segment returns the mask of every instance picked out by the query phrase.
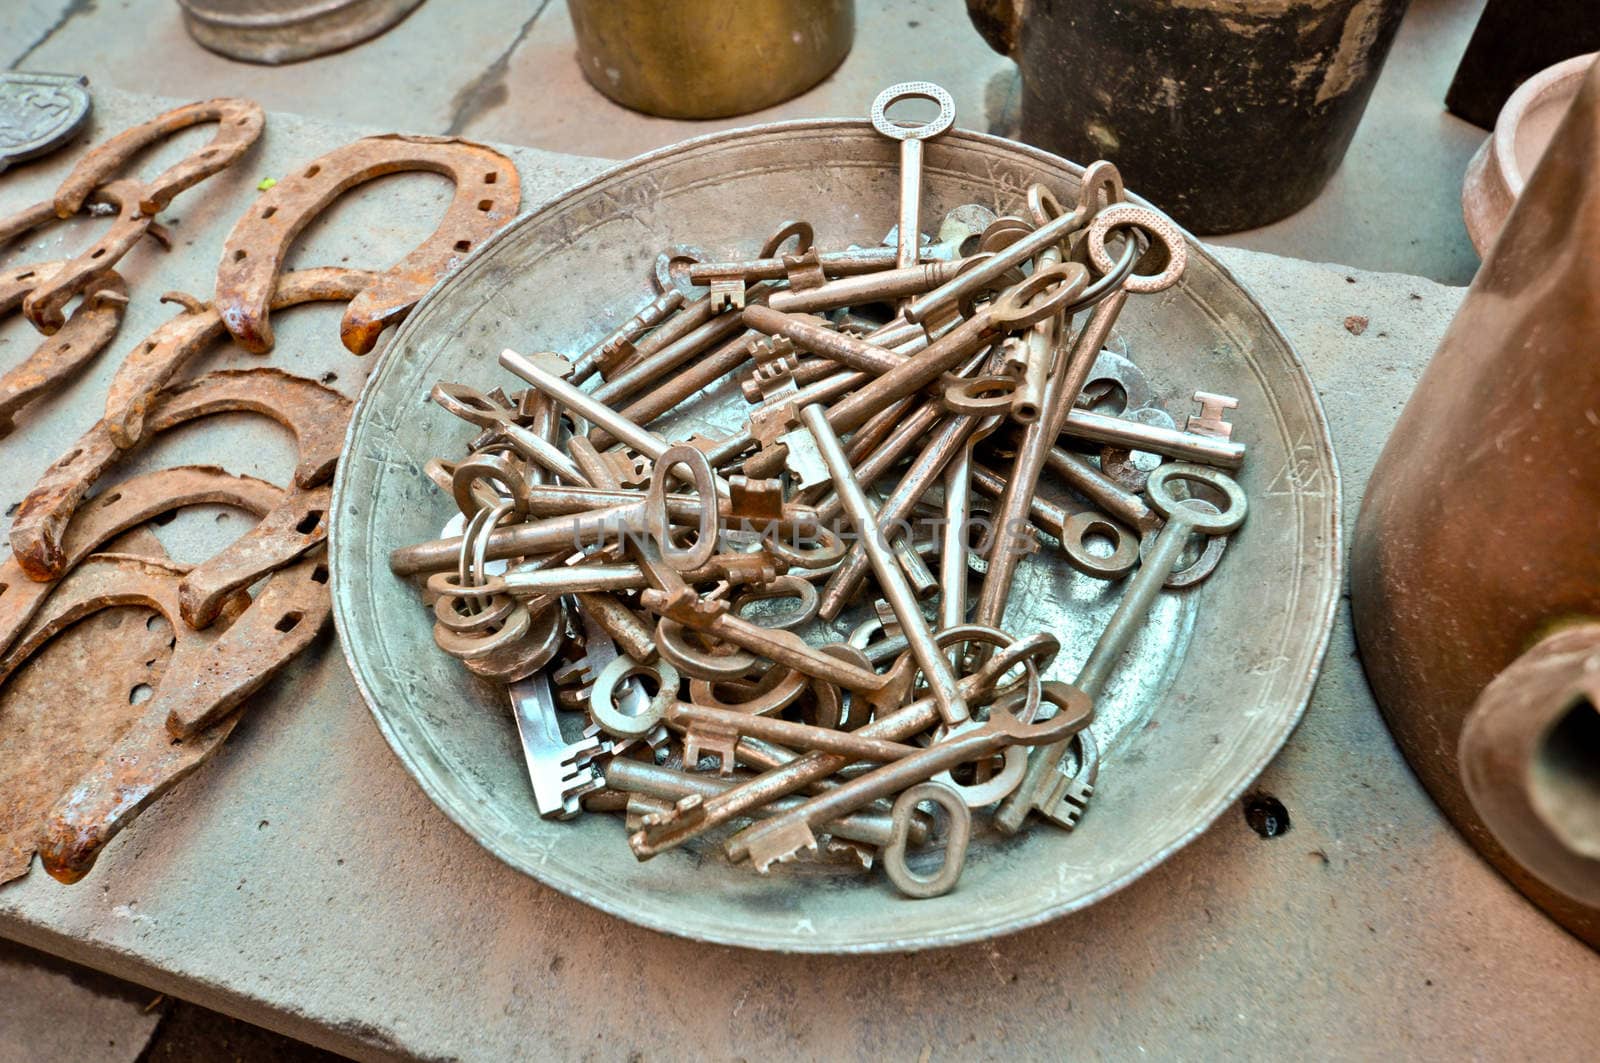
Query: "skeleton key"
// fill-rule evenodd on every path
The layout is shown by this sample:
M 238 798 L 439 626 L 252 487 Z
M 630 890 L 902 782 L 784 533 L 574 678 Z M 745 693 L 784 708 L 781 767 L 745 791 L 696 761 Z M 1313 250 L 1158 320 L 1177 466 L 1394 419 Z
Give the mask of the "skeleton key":
M 755 737 L 796 749 L 833 753 L 852 762 L 861 760 L 890 761 L 920 752 L 917 746 L 799 723 L 763 714 L 761 710 L 775 711 L 785 703 L 780 698 L 751 712 L 697 704 L 676 697 L 680 675 L 666 661 L 649 665 L 619 657 L 597 678 L 591 700 L 590 714 L 609 732 L 623 738 L 641 735 L 663 721 L 689 732 L 684 758 L 686 764 L 696 764 L 703 752 L 719 755 L 724 775 L 732 772 L 735 748 L 742 737 Z M 619 711 L 612 702 L 614 687 L 621 678 L 653 672 L 658 691 L 644 711 L 628 714 Z
M 1191 534 L 1223 535 L 1240 527 L 1247 513 L 1247 501 L 1241 488 L 1231 477 L 1214 469 L 1189 463 L 1171 463 L 1154 470 L 1147 484 L 1152 506 L 1167 519 L 1147 557 L 1129 581 L 1123 597 L 1078 675 L 1077 687 L 1097 698 L 1133 636 L 1137 633 L 1168 576 L 1179 563 Z M 1015 833 L 1034 809 L 1058 824 L 1071 825 L 1081 812 L 1061 787 L 1061 762 L 1067 747 L 1063 741 L 1032 750 L 1026 775 L 1019 786 L 1000 806 L 993 820 L 1004 832 Z M 1176 496 L 1169 485 L 1174 478 L 1209 485 L 1224 495 L 1225 504 L 1220 513 L 1213 514 Z
M 1085 728 L 1074 735 L 1072 741 L 1079 749 L 1079 769 L 1070 777 L 1060 772 L 1053 773 L 1052 785 L 1042 804 L 1052 810 L 1051 820 L 1067 830 L 1073 829 L 1086 808 L 1098 780 L 1099 758 L 1098 745 L 1089 729 Z
M 916 81 L 897 84 L 884 89 L 874 100 L 870 114 L 872 124 L 880 134 L 901 142 L 900 207 L 898 218 L 896 263 L 899 269 L 917 265 L 920 248 L 920 212 L 923 159 L 923 141 L 937 137 L 949 129 L 955 117 L 954 100 L 944 88 L 930 82 Z M 939 106 L 939 115 L 931 121 L 920 125 L 905 125 L 889 119 L 886 112 L 894 104 L 905 99 L 924 99 Z
M 645 819 L 640 830 L 629 837 L 630 845 L 639 859 L 646 859 L 739 817 L 775 799 L 823 780 L 845 765 L 841 757 L 812 752 L 768 770 L 764 774 L 708 799 L 695 794 L 680 800 L 671 813 Z M 1058 647 L 1054 637 L 1042 632 L 1017 641 L 997 630 L 966 625 L 941 632 L 939 639 L 950 646 L 963 641 L 982 641 L 1000 648 L 980 670 L 959 680 L 964 694 L 976 700 L 987 696 L 1000 676 L 1017 664 L 1025 666 L 1031 690 L 1038 689 L 1038 670 L 1049 665 Z M 864 736 L 893 740 L 906 739 L 938 722 L 938 709 L 931 697 L 926 697 L 877 718 L 854 733 Z
M 671 802 L 688 795 L 712 797 L 736 785 L 736 781 L 630 760 L 613 760 L 605 769 L 607 787 L 618 791 L 646 795 Z M 845 816 L 824 826 L 829 835 L 881 847 L 890 841 L 894 828 L 889 816 L 881 812 L 865 811 Z M 907 833 L 912 844 L 924 844 L 928 835 L 927 818 L 918 816 L 907 823 Z M 779 799 L 756 811 L 756 815 L 776 815 L 799 805 L 805 798 L 791 797 Z
M 692 627 L 797 671 L 855 692 L 881 711 L 899 706 L 914 678 L 906 667 L 879 674 L 862 663 L 827 653 L 790 632 L 765 628 L 730 612 L 728 603 L 706 600 L 685 587 L 672 592 L 650 589 L 641 593 L 641 605 L 664 618 L 658 627 L 657 642 L 664 655 L 682 654 L 683 648 L 669 622 Z M 683 667 L 693 668 L 693 661 Z
M 543 817 L 570 818 L 579 812 L 581 795 L 604 787 L 604 779 L 593 766 L 578 766 L 579 758 L 590 758 L 602 750 L 600 737 L 586 737 L 575 743 L 567 743 L 560 730 L 555 703 L 546 674 L 542 671 L 509 685 L 510 700 L 528 768 L 538 811 Z
M 912 587 L 879 531 L 878 518 L 866 498 L 822 406 L 813 404 L 801 411 L 802 420 L 815 440 L 833 478 L 840 500 L 856 528 L 867 557 L 885 595 L 899 620 L 913 655 L 922 670 L 945 723 L 954 725 L 970 718 L 970 709 L 961 692 L 951 665 L 936 643 Z
M 747 854 L 756 870 L 764 873 L 776 862 L 791 859 L 803 849 L 817 849 L 814 828 L 858 809 L 873 800 L 908 789 L 958 765 L 980 759 L 1010 745 L 1064 742 L 1091 720 L 1094 705 L 1088 695 L 1076 690 L 1069 693 L 1067 707 L 1046 721 L 1026 724 L 997 707 L 986 720 L 954 733 L 945 740 L 859 776 L 808 800 L 797 808 L 745 829 L 727 841 L 727 851 L 735 861 Z

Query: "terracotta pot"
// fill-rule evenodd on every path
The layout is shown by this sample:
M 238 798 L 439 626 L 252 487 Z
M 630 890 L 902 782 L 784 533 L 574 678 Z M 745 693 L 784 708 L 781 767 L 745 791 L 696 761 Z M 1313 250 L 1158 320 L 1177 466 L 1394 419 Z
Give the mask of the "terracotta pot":
M 1572 870 L 1584 868 L 1600 817 L 1600 787 L 1571 784 L 1573 774 L 1600 777 L 1600 730 L 1586 714 L 1586 657 L 1568 659 L 1552 680 L 1552 655 L 1584 652 L 1572 632 L 1540 645 L 1485 692 L 1494 677 L 1546 635 L 1600 616 L 1600 365 L 1593 346 L 1600 331 L 1600 134 L 1600 65 L 1588 76 L 1397 423 L 1370 481 L 1356 529 L 1352 559 L 1352 609 L 1364 667 L 1392 731 L 1423 783 L 1462 832 L 1525 893 L 1581 938 L 1600 948 L 1600 913 L 1592 886 L 1580 889 Z M 1574 817 L 1589 817 L 1590 832 L 1574 829 Z
M 1024 0 L 968 0 L 969 15 L 990 46 L 1017 61 L 1022 79 L 1021 139 L 1077 161 L 1107 158 L 1117 164 L 1129 186 L 1193 231 L 1213 235 L 1264 225 L 1294 212 L 1313 200 L 1343 159 L 1409 0 L 1068 0 L 1049 4 Z
M 1498 116 L 1493 133 L 1482 144 L 1469 163 L 1462 191 L 1463 214 L 1469 236 L 1481 257 L 1485 254 L 1504 224 L 1506 218 L 1544 152 L 1556 128 L 1579 89 L 1597 53 L 1586 54 L 1549 67 L 1528 80 L 1512 94 Z

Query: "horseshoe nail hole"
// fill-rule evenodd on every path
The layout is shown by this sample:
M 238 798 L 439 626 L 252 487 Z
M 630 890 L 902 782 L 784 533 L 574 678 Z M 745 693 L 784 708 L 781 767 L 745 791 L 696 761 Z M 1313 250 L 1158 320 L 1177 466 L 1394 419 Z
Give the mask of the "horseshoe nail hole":
M 57 348 L 57 353 L 64 353 L 70 350 L 72 346 L 71 342 L 59 344 Z
M 264 220 L 269 219 L 275 215 L 277 211 L 276 206 L 269 206 L 264 208 L 260 216 Z
M 315 178 L 320 172 L 320 165 L 312 165 L 305 171 L 304 176 L 306 178 Z
M 1289 831 L 1291 823 L 1288 811 L 1281 801 L 1269 794 L 1259 793 L 1246 796 L 1243 809 L 1247 824 L 1261 837 L 1269 839 L 1283 835 Z
M 492 210 L 493 206 L 493 200 L 489 199 L 483 199 L 485 200 L 480 200 L 477 206 L 480 212 L 488 212 Z
M 322 510 L 312 510 L 303 516 L 296 526 L 296 530 L 302 534 L 309 534 L 315 530 L 321 521 L 323 514 Z
M 274 627 L 277 631 L 285 633 L 293 631 L 299 624 L 303 617 L 302 613 L 295 611 L 285 615 L 277 621 Z
M 247 115 L 246 117 L 242 117 L 237 120 L 236 125 L 242 126 L 249 125 L 250 119 Z
M 150 523 L 157 526 L 164 526 L 176 519 L 177 514 L 177 510 L 170 510 L 151 518 Z
M 240 262 L 246 259 L 247 255 L 246 249 L 237 249 L 233 252 L 232 259 L 235 262 Z
M 102 247 L 97 249 L 90 255 L 91 259 L 98 259 L 102 257 L 106 254 L 106 249 Z
M 130 705 L 140 705 L 147 701 L 153 696 L 154 690 L 149 684 L 139 683 L 130 690 L 128 699 Z
M 321 584 L 327 584 L 329 577 L 329 572 L 328 567 L 324 564 L 319 564 L 314 569 L 311 577 L 314 582 Z
M 459 252 L 466 252 L 470 250 L 471 246 L 471 241 L 467 240 L 460 240 L 455 243 L 454 249 Z
M 498 174 L 494 172 L 489 172 L 484 175 L 484 183 L 490 185 L 496 184 L 497 182 Z
M 108 495 L 103 496 L 99 499 L 99 503 L 103 506 L 108 506 L 118 501 L 121 497 L 120 492 L 113 492 Z
M 31 279 L 36 275 L 35 271 L 30 270 L 21 274 L 17 275 L 15 279 L 18 281 L 25 281 Z
M 201 153 L 200 158 L 207 159 L 214 157 L 217 153 L 217 149 L 209 149 Z
M 71 464 L 82 453 L 81 449 L 74 449 L 61 459 L 60 464 L 63 466 Z

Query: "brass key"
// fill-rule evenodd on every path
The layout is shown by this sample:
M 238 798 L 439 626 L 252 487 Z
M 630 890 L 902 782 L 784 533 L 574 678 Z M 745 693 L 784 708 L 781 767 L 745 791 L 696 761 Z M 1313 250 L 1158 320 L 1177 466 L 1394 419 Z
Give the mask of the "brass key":
M 1187 463 L 1170 463 L 1152 472 L 1147 487 L 1153 506 L 1167 521 L 1137 573 L 1129 580 L 1126 591 L 1079 674 L 1076 686 L 1094 698 L 1098 696 L 1171 572 L 1176 567 L 1192 534 L 1222 535 L 1236 530 L 1246 518 L 1247 502 L 1241 487 L 1230 477 L 1214 469 Z M 1071 781 L 1060 773 L 1060 763 L 1067 750 L 1065 741 L 1033 749 L 1022 784 L 999 806 L 994 823 L 1009 834 L 1019 830 L 1030 812 L 1038 809 L 1047 819 L 1075 821 L 1081 810 L 1068 801 Z M 1207 484 L 1223 494 L 1226 503 L 1220 513 L 1211 514 L 1172 493 L 1170 481 L 1177 479 Z

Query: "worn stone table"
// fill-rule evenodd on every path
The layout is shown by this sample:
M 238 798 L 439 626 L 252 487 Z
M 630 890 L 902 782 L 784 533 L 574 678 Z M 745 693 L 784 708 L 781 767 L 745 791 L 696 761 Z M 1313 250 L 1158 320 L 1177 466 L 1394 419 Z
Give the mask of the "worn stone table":
M 88 879 L 64 888 L 39 871 L 0 889 L 0 934 L 357 1057 L 721 1057 L 877 1055 L 895 1059 L 1008 1056 L 1509 1057 L 1593 1059 L 1600 1050 L 1600 960 L 1518 896 L 1452 832 L 1405 766 L 1370 699 L 1342 608 L 1323 675 L 1306 719 L 1259 783 L 1289 808 L 1291 830 L 1263 840 L 1233 811 L 1186 849 L 1134 885 L 1080 915 L 984 944 L 901 957 L 787 957 L 688 943 L 601 915 L 496 862 L 432 806 L 390 753 L 358 697 L 330 633 L 255 703 L 221 755 L 161 800 L 110 845 Z M 1226 250 L 1218 252 L 1299 347 L 1328 407 L 1352 519 L 1381 441 L 1462 294 L 1424 280 Z M 170 254 L 144 245 L 125 261 L 134 299 L 121 334 L 91 372 L 0 442 L 0 506 L 20 500 L 38 473 L 96 418 L 114 363 L 174 309 L 156 301 L 169 288 L 207 296 L 222 240 L 261 177 L 281 173 L 364 131 L 273 115 L 263 142 L 234 170 L 183 195 L 163 217 L 178 238 Z M 291 264 L 384 265 L 433 227 L 448 193 L 441 179 L 408 174 L 368 186 L 300 239 Z M 158 441 L 132 468 L 205 460 L 284 483 L 292 460 L 285 432 L 250 417 L 229 415 Z M 265 363 L 308 375 L 336 374 L 335 386 L 354 396 L 371 365 L 338 347 L 336 307 L 310 307 L 274 316 L 279 348 Z M 600 161 L 508 147 L 524 174 L 525 209 L 601 169 Z M 70 153 L 0 177 L 0 215 L 46 196 L 71 161 Z M 202 510 L 157 530 L 177 556 L 197 557 L 239 529 Z M 164 101 L 101 92 L 98 135 L 159 111 Z M 53 258 L 89 239 L 90 222 L 46 230 L 7 261 Z M 36 338 L 14 318 L 0 325 L 0 360 L 10 365 Z M 226 349 L 203 357 L 189 372 L 263 362 Z M 1351 315 L 1368 319 L 1359 335 L 1345 326 Z M 183 148 L 163 148 L 146 173 Z

